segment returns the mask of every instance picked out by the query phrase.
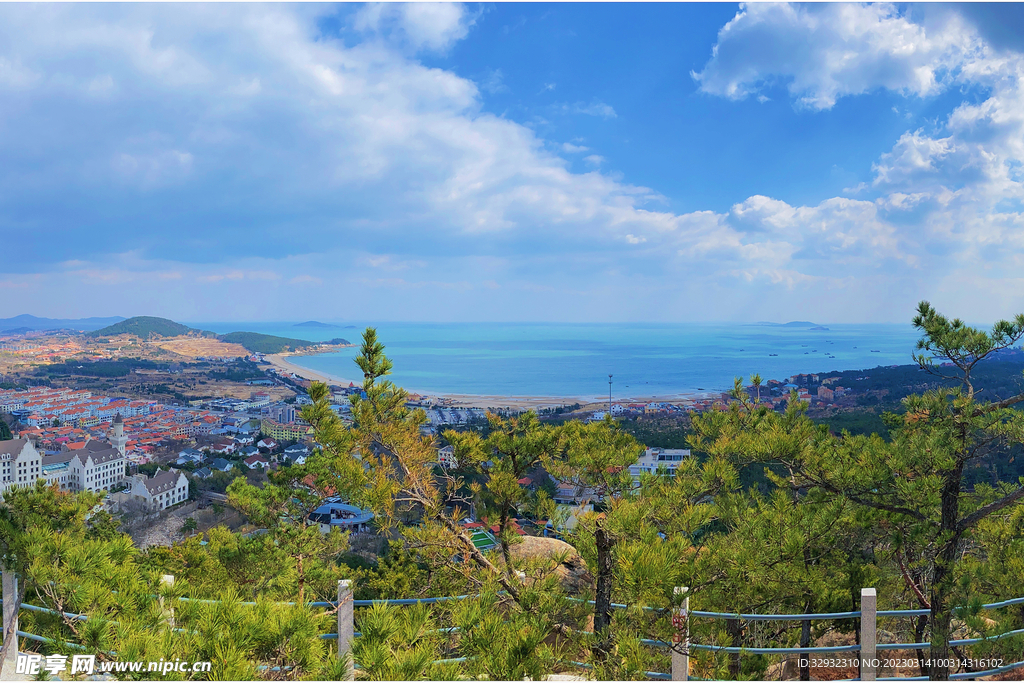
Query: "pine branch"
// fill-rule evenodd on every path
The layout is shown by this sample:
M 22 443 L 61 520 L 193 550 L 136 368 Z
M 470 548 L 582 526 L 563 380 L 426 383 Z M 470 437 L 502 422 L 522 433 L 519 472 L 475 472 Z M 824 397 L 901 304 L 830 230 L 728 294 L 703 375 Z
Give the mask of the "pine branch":
M 1019 403 L 1024 402 L 1024 393 L 1022 393 L 1012 397 L 976 409 L 972 412 L 971 417 L 978 417 L 995 411 L 1000 410 Z
M 901 573 L 906 585 L 910 588 L 917 598 L 919 602 L 924 608 L 931 609 L 931 605 L 919 587 L 910 575 L 902 555 L 899 551 L 896 551 L 896 556 Z
M 1021 500 L 1024 500 L 1024 488 L 1020 488 L 1013 492 L 994 502 L 984 506 L 961 520 L 957 526 L 956 530 L 958 534 L 962 533 L 976 524 L 988 516 Z
M 830 482 L 826 479 L 822 478 L 818 479 L 804 472 L 804 476 L 813 484 L 819 486 L 832 493 L 843 496 L 856 503 L 879 510 L 906 515 L 920 521 L 926 521 L 927 517 L 918 511 L 908 508 L 896 505 L 891 505 L 868 499 L 859 494 L 857 494 L 841 489 Z

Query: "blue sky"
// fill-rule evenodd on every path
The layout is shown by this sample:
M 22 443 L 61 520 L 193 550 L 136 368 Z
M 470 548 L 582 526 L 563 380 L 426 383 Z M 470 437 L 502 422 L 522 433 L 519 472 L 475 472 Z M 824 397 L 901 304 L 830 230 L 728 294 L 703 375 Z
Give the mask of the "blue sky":
M 0 5 L 0 318 L 26 312 L 44 316 L 160 315 L 181 320 L 722 321 L 811 319 L 826 322 L 907 322 L 920 298 L 971 320 L 1006 317 L 1024 310 L 1020 276 L 1024 246 L 1024 39 L 1009 27 L 1024 21 L 1022 5 L 561 4 L 416 4 L 370 5 Z

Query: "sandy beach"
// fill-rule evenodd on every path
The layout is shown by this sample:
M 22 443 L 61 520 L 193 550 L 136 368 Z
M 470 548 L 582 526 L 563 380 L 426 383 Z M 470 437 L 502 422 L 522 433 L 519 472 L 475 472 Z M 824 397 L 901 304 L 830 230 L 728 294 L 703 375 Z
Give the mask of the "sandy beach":
M 441 394 L 429 392 L 420 392 L 407 388 L 410 394 L 421 399 L 451 407 L 482 408 L 504 408 L 534 410 L 579 404 L 583 406 L 593 406 L 595 410 L 607 404 L 607 397 L 591 396 L 520 396 L 457 394 Z M 269 355 L 265 357 L 275 368 L 310 381 L 319 381 L 332 385 L 347 387 L 350 383 L 361 385 L 363 379 L 347 378 L 311 370 L 293 363 L 287 359 L 295 354 L 284 353 Z M 613 396 L 613 403 L 638 403 L 665 402 L 678 404 L 713 396 L 718 396 L 720 392 L 707 391 L 703 392 L 683 393 L 661 396 Z
M 319 372 L 291 363 L 287 358 L 297 354 L 284 353 L 278 354 L 265 355 L 265 359 L 276 368 L 282 371 L 293 374 L 298 377 L 312 381 L 320 381 L 332 385 L 338 385 L 346 387 L 351 383 L 359 385 L 362 383 L 362 378 L 356 379 L 350 379 Z

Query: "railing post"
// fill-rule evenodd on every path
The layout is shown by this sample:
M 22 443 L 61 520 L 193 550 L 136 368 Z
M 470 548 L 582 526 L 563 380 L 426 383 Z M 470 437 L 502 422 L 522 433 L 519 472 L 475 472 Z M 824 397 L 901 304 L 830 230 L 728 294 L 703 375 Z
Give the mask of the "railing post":
M 346 669 L 343 680 L 354 680 L 354 663 L 353 659 L 354 631 L 354 603 L 350 580 L 338 580 L 338 606 L 337 615 L 338 655 L 339 659 L 346 658 Z
M 173 607 L 165 609 L 164 598 L 161 594 L 158 599 L 161 610 L 161 614 L 164 615 L 164 619 L 170 628 L 174 629 L 174 611 Z M 162 575 L 160 580 L 161 590 L 165 587 L 173 587 L 174 583 L 174 575 Z
M 690 644 L 688 615 L 689 611 L 689 604 L 688 587 L 674 587 L 674 595 L 684 595 L 682 605 L 673 611 L 672 623 L 677 632 L 674 638 L 675 642 L 682 645 L 682 653 L 673 648 L 671 655 L 671 681 L 688 681 L 689 659 L 688 653 Z
M 17 597 L 18 591 L 16 574 L 12 571 L 4 569 L 2 573 L 2 608 L 3 634 L 12 633 L 11 647 L 6 647 L 3 660 L 0 664 L 0 680 L 15 680 L 17 677 L 15 673 L 18 653 L 18 639 L 16 633 L 18 629 Z
M 875 681 L 877 674 L 877 652 L 876 648 L 877 628 L 877 597 L 876 588 L 862 588 L 861 594 L 860 655 L 860 681 Z

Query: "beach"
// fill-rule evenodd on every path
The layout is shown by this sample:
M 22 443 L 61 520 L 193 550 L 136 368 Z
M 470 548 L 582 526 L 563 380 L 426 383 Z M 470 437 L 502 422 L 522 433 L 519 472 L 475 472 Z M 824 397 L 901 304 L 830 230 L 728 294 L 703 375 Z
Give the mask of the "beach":
M 351 383 L 361 385 L 363 379 L 348 379 L 325 373 L 312 370 L 290 362 L 288 358 L 299 354 L 285 353 L 265 355 L 265 359 L 273 366 L 279 370 L 289 373 L 306 380 L 323 382 L 329 385 L 338 385 L 346 387 Z
M 478 394 L 423 392 L 407 389 L 414 398 L 451 407 L 478 408 L 506 408 L 528 410 L 537 410 L 579 404 L 583 406 L 593 405 L 597 409 L 607 405 L 607 397 L 595 396 L 513 396 L 493 394 Z M 319 381 L 331 385 L 346 387 L 351 383 L 358 386 L 362 384 L 362 379 L 347 378 L 306 368 L 291 362 L 287 358 L 298 354 L 283 353 L 264 356 L 266 360 L 277 369 L 310 381 Z M 645 403 L 656 402 L 683 403 L 719 394 L 717 392 L 686 392 L 660 396 L 613 396 L 613 403 Z

